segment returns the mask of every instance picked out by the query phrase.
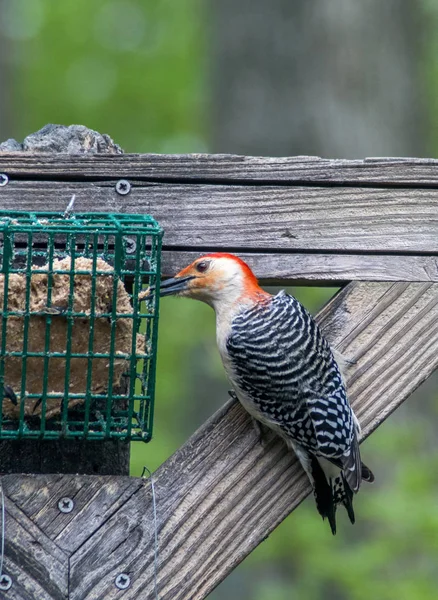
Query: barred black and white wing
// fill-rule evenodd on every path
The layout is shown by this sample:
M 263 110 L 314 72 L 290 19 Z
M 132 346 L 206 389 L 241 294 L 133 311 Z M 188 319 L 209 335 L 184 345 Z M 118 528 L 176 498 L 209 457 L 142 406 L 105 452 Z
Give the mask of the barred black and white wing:
M 241 402 L 255 417 L 275 430 L 294 447 L 314 486 L 316 496 L 318 486 L 320 494 L 330 495 L 331 506 L 327 508 L 322 499 L 318 508 L 323 515 L 334 521 L 334 512 L 337 502 L 344 503 L 352 519 L 351 498 L 345 496 L 358 491 L 362 476 L 362 468 L 357 437 L 358 425 L 348 401 L 341 373 L 330 348 L 313 318 L 297 300 L 283 291 L 269 300 L 258 303 L 249 309 L 243 311 L 234 318 L 226 346 L 230 366 L 228 373 Z M 330 464 L 338 469 L 337 477 L 331 474 Z M 321 488 L 324 484 L 330 486 L 330 491 Z M 346 493 L 342 489 L 346 481 L 348 489 Z M 333 512 L 333 519 L 323 511 Z M 325 476 L 321 478 L 321 468 Z

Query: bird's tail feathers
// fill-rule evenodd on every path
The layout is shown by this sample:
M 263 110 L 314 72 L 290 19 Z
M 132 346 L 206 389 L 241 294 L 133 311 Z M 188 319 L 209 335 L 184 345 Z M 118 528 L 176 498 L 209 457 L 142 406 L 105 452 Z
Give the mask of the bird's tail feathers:
M 332 485 L 334 500 L 335 504 L 341 504 L 345 507 L 350 521 L 353 525 L 355 522 L 355 516 L 353 506 L 353 492 L 346 479 L 342 471 L 339 476 L 332 480 Z
M 322 467 L 317 458 L 313 455 L 310 456 L 310 472 L 313 482 L 313 488 L 317 509 L 323 519 L 327 518 L 329 522 L 333 536 L 336 534 L 336 506 L 335 497 L 331 485 L 327 479 Z
M 353 525 L 355 522 L 355 516 L 353 506 L 353 499 L 354 493 L 348 481 L 344 471 L 341 471 L 339 475 L 333 478 L 329 478 L 331 488 L 333 497 L 333 502 L 336 511 L 337 505 L 341 504 L 345 507 L 350 521 Z M 362 463 L 360 463 L 361 467 L 361 479 L 371 483 L 374 481 L 374 475 L 368 467 Z
M 348 475 L 353 471 L 347 471 L 338 467 L 326 459 L 307 453 L 305 464 L 302 463 L 312 482 L 317 509 L 323 519 L 327 518 L 333 535 L 336 535 L 336 510 L 338 505 L 343 505 L 347 512 L 350 521 L 353 525 L 355 521 L 355 516 L 353 506 L 353 498 L 354 494 L 359 489 L 353 490 L 350 484 Z M 370 469 L 361 462 L 359 457 L 357 472 L 359 471 L 358 476 L 359 486 L 361 480 L 372 482 L 374 481 L 374 476 Z M 356 476 L 353 481 L 356 483 Z
M 347 513 L 351 523 L 355 524 L 355 516 L 353 506 L 353 499 L 354 493 L 348 481 L 345 471 L 338 469 L 332 464 L 325 460 L 312 456 L 310 464 L 313 483 L 314 494 L 318 511 L 322 517 L 328 519 L 333 535 L 336 535 L 336 520 L 335 516 L 338 505 L 343 505 Z M 365 475 L 372 475 L 370 470 L 365 467 Z

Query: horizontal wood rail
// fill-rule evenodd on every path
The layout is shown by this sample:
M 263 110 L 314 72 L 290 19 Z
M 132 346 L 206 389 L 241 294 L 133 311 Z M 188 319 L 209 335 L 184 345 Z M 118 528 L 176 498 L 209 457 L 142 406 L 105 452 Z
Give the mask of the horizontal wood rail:
M 12 176 L 29 179 L 38 178 L 72 180 L 95 180 L 119 177 L 156 181 L 199 181 L 238 182 L 244 185 L 250 182 L 295 184 L 344 185 L 367 185 L 391 187 L 402 186 L 419 188 L 438 186 L 438 159 L 418 158 L 367 158 L 363 160 L 326 159 L 310 156 L 282 157 L 257 157 L 222 154 L 186 154 L 176 155 L 154 154 L 79 154 L 0 152 L 0 172 L 6 172 Z
M 162 156 L 158 155 L 68 155 L 0 153 L 0 171 L 11 177 L 8 185 L 0 188 L 1 206 L 6 209 L 63 210 L 74 193 L 78 211 L 87 210 L 152 213 L 164 227 L 164 273 L 170 275 L 186 263 L 187 259 L 209 251 L 232 251 L 246 256 L 263 282 L 336 284 L 353 280 L 438 282 L 438 161 L 421 159 L 382 159 L 359 161 L 328 160 L 306 157 L 280 159 L 205 155 Z M 115 184 L 121 176 L 131 183 L 131 193 L 122 196 L 116 192 Z

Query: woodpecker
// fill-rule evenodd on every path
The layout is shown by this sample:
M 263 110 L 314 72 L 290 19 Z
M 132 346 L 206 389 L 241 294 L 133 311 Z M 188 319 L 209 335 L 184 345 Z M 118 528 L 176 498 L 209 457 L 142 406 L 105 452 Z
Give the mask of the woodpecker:
M 312 485 L 317 508 L 322 517 L 328 519 L 332 533 L 336 533 L 336 507 L 343 504 L 350 520 L 354 524 L 353 494 L 357 493 L 362 480 L 372 482 L 375 476 L 361 461 L 358 441 L 360 427 L 349 403 L 341 371 L 332 351 L 313 318 L 297 299 L 283 291 L 273 296 L 263 290 L 248 265 L 235 255 L 224 253 L 212 253 L 201 257 L 179 272 L 176 276 L 161 283 L 160 296 L 174 295 L 201 300 L 215 309 L 217 343 L 224 367 L 238 400 L 257 421 L 272 429 L 284 439 L 288 447 L 295 452 Z

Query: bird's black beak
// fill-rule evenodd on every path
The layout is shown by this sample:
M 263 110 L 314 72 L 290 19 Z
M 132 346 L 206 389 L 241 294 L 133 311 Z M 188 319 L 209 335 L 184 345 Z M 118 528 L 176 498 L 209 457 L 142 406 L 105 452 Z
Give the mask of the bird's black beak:
M 160 296 L 174 295 L 186 290 L 188 286 L 187 285 L 190 280 L 194 279 L 194 276 L 188 276 L 184 277 L 176 277 L 163 281 L 160 286 Z

